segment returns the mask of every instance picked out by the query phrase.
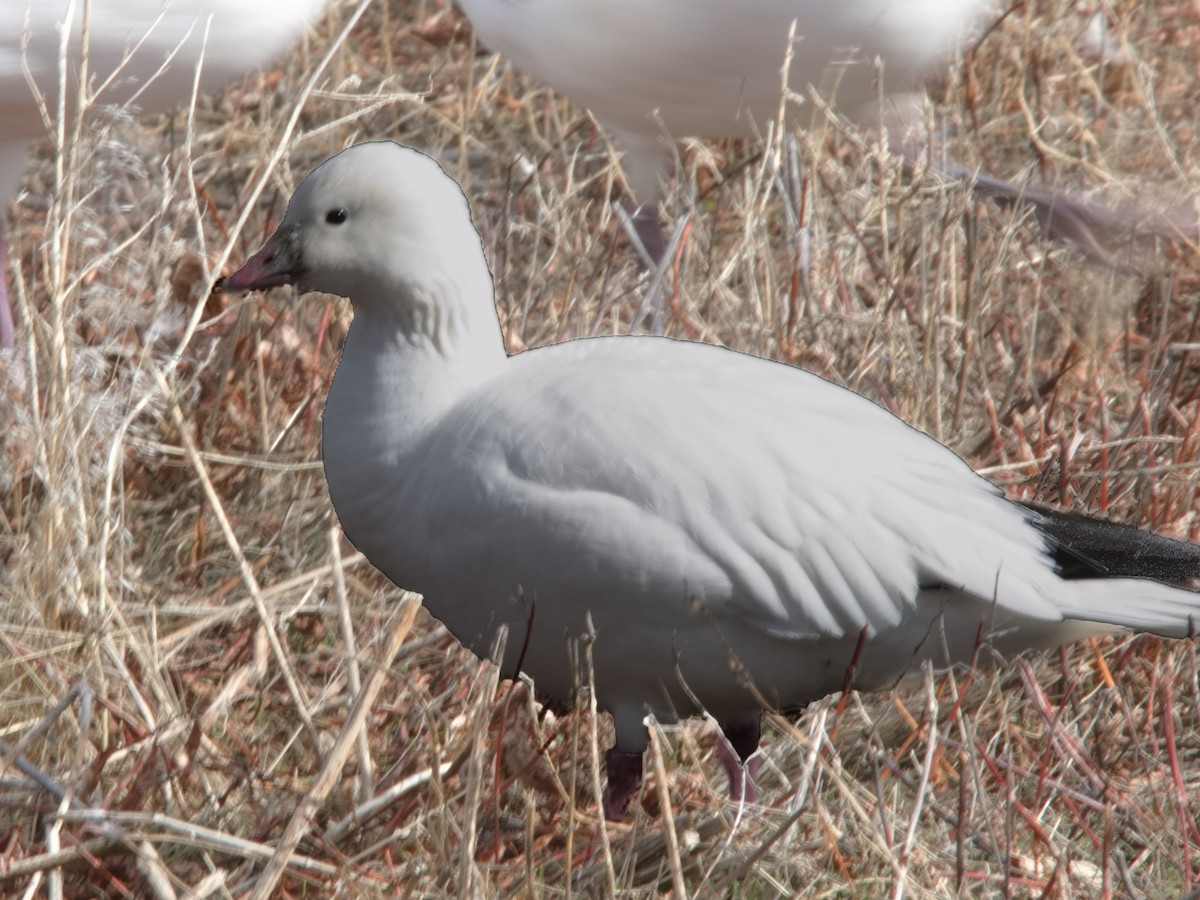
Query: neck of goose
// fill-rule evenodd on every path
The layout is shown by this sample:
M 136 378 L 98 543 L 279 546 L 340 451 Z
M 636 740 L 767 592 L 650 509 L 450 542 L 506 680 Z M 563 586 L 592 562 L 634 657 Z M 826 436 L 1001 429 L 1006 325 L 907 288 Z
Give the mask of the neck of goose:
M 328 397 L 323 428 L 325 458 L 359 469 L 374 463 L 392 466 L 468 393 L 502 371 L 506 356 L 493 302 L 490 274 L 481 262 L 482 273 L 461 270 L 438 284 L 404 285 L 385 303 L 354 301 L 355 314 Z

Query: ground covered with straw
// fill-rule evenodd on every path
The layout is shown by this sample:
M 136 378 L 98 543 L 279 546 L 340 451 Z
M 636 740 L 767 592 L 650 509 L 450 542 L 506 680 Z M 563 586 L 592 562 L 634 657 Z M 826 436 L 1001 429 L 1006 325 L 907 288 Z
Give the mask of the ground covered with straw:
M 1125 636 L 990 668 L 930 677 L 903 694 L 830 697 L 796 721 L 767 717 L 759 808 L 740 811 L 726 799 L 711 722 L 654 728 L 646 789 L 627 824 L 603 826 L 595 802 L 597 761 L 610 736 L 586 709 L 555 718 L 478 662 L 345 543 L 328 502 L 319 463 L 321 407 L 350 314 L 334 297 L 207 297 L 212 281 L 259 246 L 300 178 L 329 154 L 361 138 L 394 138 L 436 155 L 469 195 L 498 286 L 498 306 L 509 350 L 632 328 L 647 288 L 612 205 L 629 202 L 606 137 L 589 116 L 480 48 L 460 14 L 434 0 L 341 3 L 281 66 L 164 118 L 96 105 L 79 130 L 37 147 L 12 217 L 19 347 L 0 372 L 0 738 L 0 894 L 81 897 L 372 896 L 840 896 L 1178 897 L 1200 882 L 1200 673 L 1194 644 Z M 1024 211 L 998 207 L 920 169 L 906 176 L 880 141 L 804 102 L 756 142 L 683 144 L 665 210 L 684 242 L 664 281 L 668 332 L 799 364 L 871 397 L 948 444 L 1013 494 L 1195 538 L 1200 411 L 1196 247 L 1138 247 L 1136 272 L 1113 272 L 1047 240 Z M 1200 5 L 1169 0 L 1104 6 L 1111 45 L 1088 40 L 1093 7 L 1081 0 L 1014 3 L 933 85 L 929 114 L 946 148 L 972 167 L 1083 189 L 1112 203 L 1189 204 L 1199 186 Z

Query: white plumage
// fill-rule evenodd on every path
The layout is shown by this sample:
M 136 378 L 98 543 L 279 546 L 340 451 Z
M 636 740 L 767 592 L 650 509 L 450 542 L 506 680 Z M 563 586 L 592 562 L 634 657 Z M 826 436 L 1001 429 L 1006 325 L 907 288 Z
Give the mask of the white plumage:
M 49 134 L 37 96 L 42 96 L 51 119 L 56 114 L 60 82 L 62 30 L 68 27 L 72 38 L 66 57 L 66 82 L 72 91 L 77 89 L 82 57 L 85 6 L 89 7 L 86 56 L 88 86 L 96 93 L 94 105 L 131 104 L 144 112 L 160 112 L 192 96 L 199 67 L 202 92 L 252 71 L 278 55 L 324 8 L 326 0 L 273 0 L 256 4 L 227 0 L 89 0 L 0 0 L 0 225 L 17 189 L 29 144 Z M 0 226 L 0 347 L 12 343 L 12 324 L 4 286 L 4 239 Z
M 794 708 L 841 688 L 862 638 L 854 685 L 869 688 L 889 685 L 928 659 L 938 666 L 971 659 L 981 630 L 1002 651 L 1055 644 L 1120 626 L 1184 636 L 1200 599 L 1190 592 L 1135 578 L 1066 580 L 1056 574 L 1052 539 L 1031 524 L 1037 514 L 1013 504 L 949 450 L 867 399 L 793 367 L 710 346 L 651 336 L 581 339 L 506 357 L 494 310 L 491 278 L 461 190 L 429 157 L 392 143 L 353 146 L 317 168 L 298 188 L 276 233 L 227 283 L 227 289 L 257 289 L 288 283 L 349 297 L 356 311 L 325 410 L 323 456 L 331 497 L 348 538 L 397 584 L 423 593 L 428 609 L 477 654 L 488 656 L 499 625 L 509 629 L 502 667 L 510 676 L 519 662 L 543 694 L 565 701 L 577 682 L 567 644 L 593 630 L 597 700 L 616 722 L 617 744 L 609 759 L 608 812 L 619 815 L 637 781 L 628 761 L 645 747 L 644 714 L 670 720 L 706 710 L 753 751 L 760 705 Z

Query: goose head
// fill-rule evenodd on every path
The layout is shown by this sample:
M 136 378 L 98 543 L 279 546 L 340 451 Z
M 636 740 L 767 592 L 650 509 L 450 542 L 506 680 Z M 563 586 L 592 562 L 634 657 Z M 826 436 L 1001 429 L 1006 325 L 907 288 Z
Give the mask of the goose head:
M 361 143 L 339 153 L 313 170 L 296 190 L 275 233 L 239 270 L 216 285 L 222 291 L 264 290 L 283 285 L 295 285 L 300 292 L 318 291 L 349 298 L 358 316 L 365 316 L 376 324 L 436 340 L 491 321 L 490 331 L 496 331 L 491 278 L 463 191 L 431 157 L 392 141 Z

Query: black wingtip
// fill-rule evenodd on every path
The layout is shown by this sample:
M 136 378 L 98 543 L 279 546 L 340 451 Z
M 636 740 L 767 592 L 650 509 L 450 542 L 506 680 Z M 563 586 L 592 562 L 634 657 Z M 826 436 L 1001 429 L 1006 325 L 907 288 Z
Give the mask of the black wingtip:
M 1200 580 L 1200 544 L 1166 537 L 1146 530 L 1077 513 L 1054 510 L 1026 502 L 1020 502 L 1031 514 L 1030 522 L 1049 538 L 1048 549 L 1060 576 L 1067 580 L 1116 577 L 1140 577 L 1171 584 L 1181 584 Z

